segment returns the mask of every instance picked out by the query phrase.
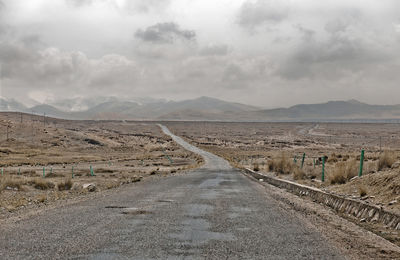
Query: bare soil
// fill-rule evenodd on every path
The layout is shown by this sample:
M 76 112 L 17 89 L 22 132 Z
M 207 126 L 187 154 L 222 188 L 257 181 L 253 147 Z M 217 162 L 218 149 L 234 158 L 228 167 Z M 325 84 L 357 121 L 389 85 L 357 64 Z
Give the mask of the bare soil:
M 58 200 L 67 200 L 75 197 L 84 196 L 91 192 L 96 192 L 114 188 L 124 184 L 140 181 L 144 178 L 151 176 L 162 176 L 179 172 L 197 167 L 204 162 L 201 157 L 184 149 L 178 145 L 168 136 L 164 135 L 155 123 L 112 121 L 69 121 L 17 113 L 0 113 L 0 167 L 3 173 L 0 172 L 0 218 L 8 217 L 13 213 L 22 209 L 44 206 Z

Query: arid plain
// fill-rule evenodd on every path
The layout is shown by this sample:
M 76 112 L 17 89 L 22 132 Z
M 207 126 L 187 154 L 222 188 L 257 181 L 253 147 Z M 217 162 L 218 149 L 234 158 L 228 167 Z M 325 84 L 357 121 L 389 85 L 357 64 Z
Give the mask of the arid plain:
M 92 192 L 102 191 L 118 187 L 124 184 L 140 181 L 148 177 L 155 177 L 178 173 L 198 166 L 204 161 L 201 157 L 185 150 L 173 142 L 171 138 L 163 134 L 155 123 L 111 121 L 68 121 L 40 116 L 17 113 L 0 113 L 1 144 L 0 149 L 0 212 L 0 218 L 8 216 L 14 212 L 41 207 L 56 201 L 82 197 Z

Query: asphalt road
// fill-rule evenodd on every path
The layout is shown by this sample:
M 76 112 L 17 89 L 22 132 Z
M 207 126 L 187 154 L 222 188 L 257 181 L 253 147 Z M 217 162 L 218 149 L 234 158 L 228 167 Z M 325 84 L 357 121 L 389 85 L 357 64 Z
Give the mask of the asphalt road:
M 97 199 L 89 200 L 59 208 L 51 209 L 27 219 L 22 220 L 14 225 L 5 225 L 0 228 L 0 259 L 152 259 L 343 259 L 338 250 L 330 246 L 318 232 L 309 228 L 296 215 L 279 207 L 278 203 L 257 188 L 259 184 L 250 180 L 219 157 L 200 150 L 186 143 L 178 137 L 172 137 L 187 149 L 203 154 L 207 163 L 201 168 L 184 175 L 171 176 L 132 184 Z M 167 129 L 163 128 L 166 133 L 170 134 Z

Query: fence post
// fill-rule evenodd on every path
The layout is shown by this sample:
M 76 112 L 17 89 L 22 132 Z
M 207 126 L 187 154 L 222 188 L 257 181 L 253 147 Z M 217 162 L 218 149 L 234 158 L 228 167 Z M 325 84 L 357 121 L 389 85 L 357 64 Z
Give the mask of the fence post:
M 19 167 L 18 171 L 18 175 L 21 175 L 21 169 Z
M 297 155 L 295 155 L 294 158 L 294 163 L 297 163 Z
M 92 165 L 90 165 L 90 172 L 91 176 L 94 176 L 94 173 Z
M 72 178 L 74 178 L 74 166 L 72 166 Z
M 3 168 L 1 168 L 1 174 L 3 177 L 4 172 Z
M 313 158 L 313 165 L 315 169 L 315 165 L 316 163 L 315 158 Z
M 321 181 L 324 182 L 325 180 L 325 156 L 323 156 L 322 161 L 322 172 Z
M 358 176 L 361 177 L 363 172 L 363 168 L 364 156 L 364 152 L 365 152 L 363 148 L 361 151 L 360 161 L 360 165 L 359 172 Z
M 45 167 L 43 167 L 43 178 L 45 178 Z
M 301 169 L 303 169 L 305 158 L 306 154 L 304 152 L 303 155 L 301 165 Z

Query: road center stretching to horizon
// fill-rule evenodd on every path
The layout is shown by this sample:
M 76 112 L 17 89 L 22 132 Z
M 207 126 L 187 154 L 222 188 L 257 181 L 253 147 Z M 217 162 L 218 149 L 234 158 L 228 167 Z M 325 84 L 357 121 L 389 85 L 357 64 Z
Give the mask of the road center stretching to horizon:
M 294 214 L 280 207 L 276 201 L 256 187 L 260 185 L 246 177 L 238 170 L 233 168 L 224 159 L 193 146 L 173 134 L 164 126 L 160 126 L 164 132 L 185 148 L 201 155 L 205 158 L 205 165 L 184 175 L 170 176 L 131 184 L 96 198 L 44 211 L 30 218 L 21 220 L 14 224 L 0 226 L 0 259 L 183 259 L 345 259 L 336 248 L 329 246 L 322 234 L 311 228 Z

